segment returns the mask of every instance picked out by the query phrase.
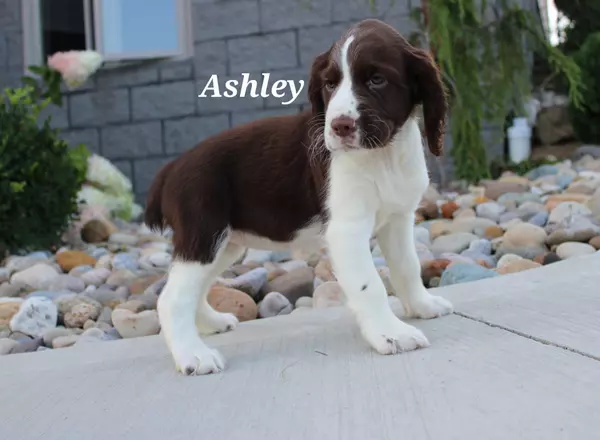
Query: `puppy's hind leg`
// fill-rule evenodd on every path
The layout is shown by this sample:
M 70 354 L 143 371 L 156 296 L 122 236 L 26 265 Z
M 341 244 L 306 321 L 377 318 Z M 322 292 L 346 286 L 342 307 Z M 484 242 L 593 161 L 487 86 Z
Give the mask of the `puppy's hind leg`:
M 226 332 L 235 329 L 238 323 L 236 316 L 230 313 L 222 313 L 215 310 L 208 302 L 208 296 L 210 289 L 205 289 L 200 294 L 196 316 L 196 325 L 199 332 L 203 334 L 210 334 Z M 214 271 L 216 274 L 214 278 L 219 275 L 238 259 L 246 249 L 242 246 L 229 242 L 225 247 L 222 252 L 214 263 L 215 265 Z
M 175 257 L 169 273 L 168 280 L 159 298 L 158 305 L 158 311 L 164 338 L 174 360 L 177 370 L 186 375 L 199 375 L 221 372 L 225 367 L 225 362 L 221 354 L 216 350 L 209 348 L 200 337 L 196 325 L 197 310 L 207 310 L 206 296 L 215 278 L 222 272 L 221 267 L 226 266 L 232 255 L 237 249 L 229 247 L 228 238 L 224 232 L 222 240 L 214 242 L 216 250 L 212 258 L 194 259 L 183 258 L 177 256 L 177 238 Z M 213 323 L 225 321 L 218 313 L 211 308 L 217 319 L 213 319 Z

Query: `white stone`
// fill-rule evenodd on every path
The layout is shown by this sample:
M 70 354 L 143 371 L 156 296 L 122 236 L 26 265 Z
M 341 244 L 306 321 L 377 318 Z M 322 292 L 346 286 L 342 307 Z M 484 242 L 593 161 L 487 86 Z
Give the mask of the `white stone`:
M 26 285 L 35 290 L 43 290 L 44 286 L 59 276 L 59 272 L 53 267 L 44 263 L 38 263 L 26 269 L 16 273 L 11 278 L 11 283 L 20 283 Z
M 18 343 L 18 342 L 14 340 L 7 338 L 4 338 L 0 339 L 0 356 L 9 354 L 12 349 L 19 344 Z
M 566 201 L 559 204 L 552 210 L 549 216 L 548 220 L 548 224 L 561 223 L 571 216 L 588 216 L 592 214 L 591 210 L 585 206 L 579 203 L 570 201 Z
M 86 285 L 90 285 L 99 286 L 105 283 L 108 278 L 111 274 L 110 270 L 103 268 L 96 268 L 98 269 L 93 269 L 87 272 L 83 273 L 80 277 L 85 283 Z
M 319 285 L 313 294 L 313 308 L 323 308 L 341 306 L 344 298 L 342 289 L 338 282 L 330 281 Z
M 106 254 L 99 258 L 96 263 L 95 268 L 98 269 L 106 269 L 110 270 L 112 267 L 112 260 L 113 256 L 110 254 Z
M 41 337 L 49 329 L 57 326 L 58 312 L 57 306 L 49 299 L 44 297 L 33 297 L 24 301 L 21 305 L 18 312 L 13 316 L 10 322 L 10 327 L 13 332 L 18 331 L 34 337 Z
M 109 238 L 109 242 L 117 244 L 128 245 L 132 246 L 136 245 L 138 241 L 138 237 L 134 235 L 129 234 L 120 232 L 116 232 L 111 234 Z
M 566 242 L 559 245 L 556 249 L 556 254 L 562 259 L 567 259 L 582 256 L 594 254 L 597 250 L 592 246 L 586 243 L 572 242 Z
M 497 268 L 501 268 L 506 266 L 514 262 L 514 261 L 521 260 L 524 258 L 518 255 L 509 253 L 504 255 L 499 259 L 497 264 Z
M 279 292 L 269 292 L 264 298 L 258 305 L 258 310 L 260 318 L 265 318 L 282 315 L 286 315 L 292 313 L 293 307 L 289 300 Z
M 494 202 L 487 202 L 477 205 L 476 210 L 477 215 L 480 217 L 486 218 L 497 222 L 500 217 L 500 215 L 506 211 L 506 208 L 502 205 L 498 203 Z
M 281 263 L 279 266 L 282 269 L 288 272 L 298 269 L 308 267 L 308 263 L 306 262 L 307 261 L 294 259 L 286 262 Z
M 116 309 L 112 312 L 111 316 L 114 328 L 118 331 L 122 338 L 133 338 L 154 335 L 158 334 L 160 330 L 160 325 L 158 315 L 156 310 L 148 310 L 136 313 L 126 309 Z
M 295 308 L 305 307 L 312 308 L 313 300 L 311 297 L 306 296 L 298 298 L 295 304 Z
M 431 250 L 432 250 L 434 254 L 449 253 L 459 253 L 468 248 L 471 242 L 480 238 L 473 234 L 465 232 L 460 232 L 447 235 L 443 235 L 436 238 L 433 242 Z
M 431 242 L 430 238 L 430 234 L 428 230 L 424 227 L 420 226 L 415 226 L 414 229 L 414 234 L 415 242 L 423 244 L 427 246 L 430 246 Z
M 172 260 L 172 255 L 166 252 L 158 252 L 149 256 L 149 262 L 155 266 L 158 267 L 164 268 L 169 266 Z

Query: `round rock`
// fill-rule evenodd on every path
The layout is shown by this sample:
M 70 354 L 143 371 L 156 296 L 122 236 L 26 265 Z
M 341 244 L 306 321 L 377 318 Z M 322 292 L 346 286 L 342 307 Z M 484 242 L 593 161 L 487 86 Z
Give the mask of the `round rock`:
M 595 248 L 589 244 L 576 242 L 567 242 L 559 245 L 556 249 L 556 253 L 561 259 L 565 259 L 583 256 L 593 254 L 597 251 Z
M 30 267 L 13 275 L 11 279 L 11 283 L 16 284 L 18 283 L 23 284 L 34 290 L 43 290 L 45 285 L 46 285 L 54 279 L 59 277 L 59 274 L 55 268 L 45 263 L 37 263 Z
M 284 296 L 278 292 L 269 292 L 263 299 L 258 306 L 258 315 L 262 318 L 266 318 L 281 315 L 286 315 L 292 313 L 293 307 L 289 300 Z
M 235 315 L 240 322 L 256 319 L 258 315 L 258 307 L 252 298 L 247 294 L 241 291 L 232 288 L 216 285 L 211 288 L 208 297 L 208 303 L 216 310 L 223 313 L 231 313 Z M 117 327 L 114 321 L 113 315 L 113 324 Z
M 112 313 L 112 320 L 114 327 L 122 338 L 132 338 L 148 336 L 158 334 L 160 330 L 160 325 L 158 315 L 155 310 L 148 310 L 137 313 L 124 309 L 115 309 Z
M 313 308 L 323 308 L 341 306 L 344 298 L 343 291 L 338 282 L 330 281 L 319 285 L 313 294 Z

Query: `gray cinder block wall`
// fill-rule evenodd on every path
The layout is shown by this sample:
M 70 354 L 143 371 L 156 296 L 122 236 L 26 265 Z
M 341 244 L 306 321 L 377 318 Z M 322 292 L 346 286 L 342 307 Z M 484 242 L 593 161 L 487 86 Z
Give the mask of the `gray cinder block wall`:
M 54 107 L 50 112 L 55 126 L 60 129 L 64 138 L 73 144 L 84 143 L 92 150 L 110 159 L 132 180 L 138 201 L 143 202 L 152 179 L 163 164 L 208 136 L 238 124 L 264 117 L 298 112 L 307 106 L 306 83 L 312 59 L 326 49 L 350 26 L 357 21 L 369 17 L 381 18 L 407 36 L 417 25 L 409 18 L 410 0 L 380 0 L 376 12 L 370 7 L 367 0 L 192 0 L 194 57 L 185 61 L 156 61 L 102 70 L 77 91 L 67 93 L 63 109 Z M 260 81 L 262 72 L 271 73 L 271 84 L 278 79 L 305 80 L 305 85 L 298 99 L 290 105 L 282 106 L 280 98 L 198 98 L 211 75 L 218 73 L 221 87 L 229 78 L 241 79 L 241 73 L 250 73 L 252 78 Z M 23 72 L 23 40 L 19 0 L 0 0 L 0 87 L 17 84 Z M 430 166 L 433 178 L 439 180 L 439 166 Z

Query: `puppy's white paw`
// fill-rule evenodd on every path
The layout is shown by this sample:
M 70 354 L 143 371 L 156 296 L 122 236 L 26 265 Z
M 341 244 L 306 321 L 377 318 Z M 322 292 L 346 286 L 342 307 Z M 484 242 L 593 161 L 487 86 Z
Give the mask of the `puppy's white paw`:
M 196 320 L 196 325 L 199 332 L 206 335 L 228 332 L 235 329 L 239 322 L 236 316 L 230 313 L 221 313 L 213 310 L 203 313 L 198 313 Z
M 197 342 L 191 343 L 172 351 L 177 370 L 181 373 L 188 376 L 211 374 L 220 372 L 225 369 L 226 365 L 225 360 L 219 352 L 206 346 L 202 341 L 198 340 Z
M 394 354 L 426 347 L 430 345 L 428 340 L 422 332 L 416 328 L 403 322 L 393 315 L 392 317 L 382 320 L 375 320 L 363 323 L 361 330 L 365 338 L 376 351 L 381 354 L 386 355 Z
M 414 300 L 409 302 L 403 302 L 405 310 L 405 316 L 408 318 L 412 318 L 431 319 L 450 314 L 453 312 L 453 305 L 447 300 L 439 296 L 435 296 L 425 291 Z

